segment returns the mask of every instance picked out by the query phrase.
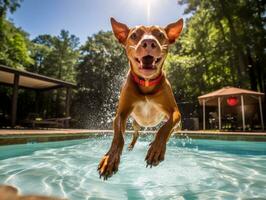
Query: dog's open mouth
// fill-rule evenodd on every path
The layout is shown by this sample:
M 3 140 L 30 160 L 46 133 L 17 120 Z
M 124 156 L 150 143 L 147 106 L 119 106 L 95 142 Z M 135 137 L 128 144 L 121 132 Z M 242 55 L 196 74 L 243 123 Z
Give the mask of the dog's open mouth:
M 141 58 L 142 59 L 136 58 L 135 59 L 140 65 L 140 69 L 151 70 L 157 69 L 156 68 L 156 64 L 160 62 L 161 58 L 162 57 L 156 58 L 150 55 L 148 55 Z

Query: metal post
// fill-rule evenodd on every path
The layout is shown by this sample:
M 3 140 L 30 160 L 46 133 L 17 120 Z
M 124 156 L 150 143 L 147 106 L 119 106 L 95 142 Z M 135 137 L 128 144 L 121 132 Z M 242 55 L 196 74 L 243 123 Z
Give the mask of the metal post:
M 205 122 L 206 124 L 205 119 L 205 99 L 203 99 L 203 130 L 207 129 L 206 128 L 206 125 Z
M 242 121 L 243 131 L 245 131 L 245 117 L 244 104 L 244 99 L 242 94 L 241 96 L 241 103 L 242 117 Z
M 65 107 L 66 105 L 65 109 L 65 113 L 66 117 L 69 117 L 70 115 L 70 107 L 71 93 L 71 88 L 67 87 L 66 92 L 66 103 Z M 69 120 L 67 120 L 65 125 L 67 129 L 69 126 Z
M 218 111 L 219 125 L 219 130 L 221 130 L 221 99 L 222 98 L 218 97 Z
M 17 107 L 18 89 L 19 80 L 19 76 L 18 74 L 14 74 L 13 88 L 12 103 L 11 119 L 11 126 L 14 127 L 15 127 L 16 123 Z
M 39 103 L 40 95 L 40 91 L 36 90 L 35 93 L 35 113 L 39 114 Z
M 262 107 L 261 96 L 259 96 L 259 104 L 260 114 L 261 122 L 262 130 L 264 130 L 264 123 L 263 114 Z

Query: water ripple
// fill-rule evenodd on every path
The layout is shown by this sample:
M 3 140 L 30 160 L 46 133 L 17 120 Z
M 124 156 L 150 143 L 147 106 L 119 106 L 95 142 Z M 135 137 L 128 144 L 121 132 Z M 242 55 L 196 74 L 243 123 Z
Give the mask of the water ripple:
M 35 151 L 27 155 L 19 156 L 7 159 L 0 160 L 0 183 L 10 184 L 18 187 L 22 194 L 29 194 L 34 193 L 46 195 L 51 195 L 74 200 L 87 199 L 184 199 L 226 199 L 259 198 L 266 198 L 266 155 L 260 152 L 265 152 L 266 147 L 261 146 L 257 148 L 256 143 L 250 143 L 249 145 L 256 148 L 256 154 L 247 152 L 243 153 L 244 144 L 239 143 L 239 147 L 242 151 L 239 151 L 237 142 L 233 147 L 232 143 L 223 142 L 219 142 L 219 145 L 223 145 L 227 150 L 218 149 L 215 143 L 212 145 L 203 140 L 202 141 L 196 141 L 189 139 L 182 141 L 176 138 L 172 138 L 168 145 L 166 155 L 166 160 L 157 167 L 151 169 L 145 168 L 145 164 L 144 160 L 151 138 L 146 139 L 142 138 L 138 141 L 134 150 L 130 152 L 125 149 L 121 158 L 120 171 L 112 178 L 106 182 L 100 180 L 96 170 L 98 162 L 103 154 L 107 151 L 111 141 L 111 137 L 105 137 L 87 140 L 70 146 L 61 146 L 57 148 L 44 149 L 38 150 L 35 143 Z M 129 137 L 125 143 L 129 143 Z M 203 145 L 207 144 L 208 148 Z

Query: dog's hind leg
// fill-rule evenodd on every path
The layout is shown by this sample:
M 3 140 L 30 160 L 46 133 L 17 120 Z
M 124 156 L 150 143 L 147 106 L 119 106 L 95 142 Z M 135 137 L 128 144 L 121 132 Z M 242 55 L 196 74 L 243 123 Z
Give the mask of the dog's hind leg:
M 139 136 L 140 125 L 134 120 L 133 122 L 133 126 L 134 132 L 132 136 L 132 140 L 128 147 L 128 150 L 133 150 L 135 144 Z

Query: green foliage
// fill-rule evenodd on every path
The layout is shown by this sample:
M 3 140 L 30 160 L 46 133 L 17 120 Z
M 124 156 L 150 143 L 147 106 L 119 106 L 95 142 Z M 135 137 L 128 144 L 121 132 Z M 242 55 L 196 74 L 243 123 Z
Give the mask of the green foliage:
M 70 34 L 68 31 L 62 30 L 59 36 L 41 35 L 36 38 L 31 42 L 33 42 L 32 49 L 32 56 L 35 60 L 35 64 L 30 67 L 29 66 L 29 70 L 38 73 L 67 81 L 74 82 L 76 81 L 76 69 L 75 69 L 79 55 L 79 48 L 78 50 L 79 39 L 75 36 Z
M 23 70 L 23 66 L 26 66 L 34 63 L 34 60 L 30 57 L 29 50 L 30 42 L 28 39 L 28 35 L 23 31 L 17 28 L 10 22 L 6 20 L 0 21 L 2 29 L 0 29 L 0 35 L 3 37 L 0 37 L 0 64 L 2 64 L 10 66 L 16 68 L 22 68 Z
M 185 56 L 176 55 L 172 53 L 169 53 L 168 57 L 165 63 L 165 69 L 172 86 L 174 94 L 175 95 L 178 102 L 192 102 L 194 101 L 196 96 L 200 94 L 201 92 L 200 84 L 204 83 L 203 82 L 200 76 L 201 76 L 202 72 L 198 70 L 203 70 L 200 68 L 195 66 L 196 60 L 193 60 L 193 58 L 183 55 Z M 194 86 L 199 86 L 197 87 Z
M 4 18 L 5 14 L 6 16 L 7 11 L 10 11 L 11 13 L 15 12 L 15 10 L 19 7 L 21 2 L 23 1 L 21 0 L 0 0 L 0 18 Z
M 26 33 L 20 29 L 15 27 L 12 23 L 5 19 L 6 18 L 6 14 L 8 11 L 12 13 L 17 9 L 20 5 L 21 0 L 0 0 L 0 64 L 2 64 L 12 66 L 16 68 L 23 68 L 23 65 L 27 65 L 33 63 L 33 61 L 30 57 L 28 51 L 29 41 Z
M 186 14 L 193 14 L 186 22 L 186 26 L 179 40 L 171 51 L 166 63 L 166 68 L 170 81 L 172 82 L 176 97 L 182 102 L 187 101 L 196 102 L 199 95 L 228 85 L 256 90 L 265 91 L 265 71 L 262 67 L 265 63 L 265 31 L 263 23 L 263 18 L 265 21 L 265 2 L 261 1 L 251 1 L 207 0 L 197 1 L 199 0 L 183 0 L 178 3 L 187 5 Z

